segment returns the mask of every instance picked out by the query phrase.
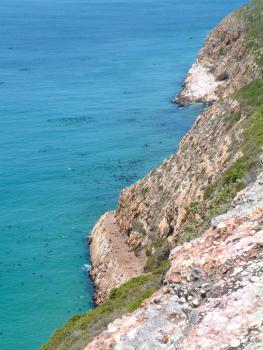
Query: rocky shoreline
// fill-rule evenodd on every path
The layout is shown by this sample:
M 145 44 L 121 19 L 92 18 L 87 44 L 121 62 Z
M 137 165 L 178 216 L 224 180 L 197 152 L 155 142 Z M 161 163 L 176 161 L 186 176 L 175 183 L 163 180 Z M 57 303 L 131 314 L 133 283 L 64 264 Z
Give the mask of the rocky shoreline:
M 54 335 L 48 345 L 40 350 L 175 350 L 263 350 L 263 149 L 263 0 L 252 0 L 250 4 L 228 16 L 209 35 L 194 64 L 186 77 L 183 89 L 174 100 L 182 105 L 198 102 L 206 103 L 206 107 L 181 142 L 178 150 L 144 178 L 121 192 L 117 209 L 103 215 L 93 229 L 89 240 L 93 267 L 90 273 L 96 288 L 95 300 L 99 305 L 89 313 L 74 317 Z
M 116 257 L 119 253 L 106 243 L 115 238 L 107 228 L 107 214 L 101 218 L 93 230 L 90 247 L 93 266 L 90 274 L 96 287 L 95 299 L 98 303 L 106 301 L 110 288 L 116 287 L 143 272 L 145 261 L 145 250 L 153 249 L 154 243 L 159 237 L 174 244 L 182 233 L 182 228 L 189 215 L 189 207 L 192 202 L 203 200 L 205 187 L 212 183 L 241 156 L 240 147 L 242 140 L 242 127 L 240 122 L 233 126 L 229 117 L 237 112 L 239 108 L 238 101 L 229 97 L 239 89 L 262 75 L 256 61 L 255 55 L 245 46 L 246 26 L 240 17 L 233 13 L 224 19 L 209 35 L 194 64 L 189 71 L 185 80 L 183 89 L 174 100 L 182 106 L 186 104 L 200 102 L 208 104 L 204 111 L 198 118 L 195 124 L 182 140 L 178 152 L 165 160 L 163 164 L 151 172 L 148 176 L 122 191 L 119 200 L 119 205 L 115 213 L 115 229 L 123 243 L 123 250 L 131 255 L 132 251 L 140 252 L 131 258 L 136 269 L 131 268 L 130 260 L 122 259 L 121 263 L 116 263 Z M 102 258 L 105 253 L 105 245 L 107 251 L 106 258 Z M 96 244 L 98 239 L 102 244 Z

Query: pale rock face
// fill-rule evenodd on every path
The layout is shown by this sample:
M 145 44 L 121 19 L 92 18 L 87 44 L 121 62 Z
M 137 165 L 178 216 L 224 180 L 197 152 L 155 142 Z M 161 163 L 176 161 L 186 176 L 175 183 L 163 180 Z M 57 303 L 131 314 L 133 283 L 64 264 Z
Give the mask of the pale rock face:
M 115 212 L 108 212 L 102 216 L 93 229 L 89 237 L 91 258 L 93 267 L 90 273 L 95 285 L 96 289 L 94 297 L 96 304 L 105 301 L 109 295 L 111 289 L 123 284 L 131 278 L 142 274 L 146 258 L 144 251 L 137 257 L 126 243 L 126 237 L 121 234 L 117 225 L 116 224 Z
M 160 223 L 159 225 L 159 229 L 160 231 L 161 237 L 167 237 L 169 232 L 170 227 L 168 223 L 166 218 L 164 217 Z
M 239 104 L 231 94 L 261 75 L 255 58 L 245 43 L 246 29 L 239 17 L 235 15 L 230 15 L 224 19 L 220 25 L 211 32 L 199 54 L 197 61 L 190 70 L 186 78 L 183 90 L 177 97 L 181 104 L 203 101 L 209 104 L 191 129 L 182 140 L 177 153 L 166 159 L 161 166 L 155 169 L 142 180 L 122 191 L 116 213 L 117 222 L 122 232 L 131 235 L 135 221 L 145 223 L 144 228 L 147 233 L 142 239 L 142 246 L 147 245 L 154 232 L 161 237 L 165 237 L 167 232 L 174 235 L 174 239 L 179 234 L 182 221 L 182 215 L 186 206 L 195 201 L 199 201 L 203 199 L 204 190 L 208 184 L 214 181 L 241 156 L 240 145 L 243 139 L 242 130 L 242 122 L 231 125 L 231 116 L 239 110 Z M 145 189 L 147 189 L 147 195 L 143 196 Z
M 263 194 L 263 172 L 258 177 L 257 181 L 238 194 L 234 202 L 235 206 L 224 215 L 215 219 L 217 226 L 207 230 L 203 237 L 173 249 L 170 255 L 171 266 L 165 277 L 165 285 L 143 304 L 139 309 L 116 320 L 103 332 L 84 348 L 87 350 L 139 350 L 143 349 L 192 350 L 213 350 L 243 349 L 262 349 L 263 341 Z
M 201 49 L 196 62 L 189 71 L 186 77 L 183 89 L 175 98 L 173 102 L 179 102 L 182 106 L 188 103 L 197 102 L 211 103 L 223 97 L 226 97 L 230 95 L 240 87 L 255 79 L 260 75 L 260 71 L 255 61 L 253 54 L 247 48 L 245 40 L 246 30 L 244 22 L 235 14 L 231 14 L 224 19 L 207 37 L 204 47 Z
M 181 99 L 185 100 L 212 102 L 217 99 L 216 90 L 220 83 L 216 81 L 215 76 L 209 72 L 209 69 L 205 67 L 198 63 L 195 63 L 191 68 L 185 80 L 184 88 L 180 96 Z

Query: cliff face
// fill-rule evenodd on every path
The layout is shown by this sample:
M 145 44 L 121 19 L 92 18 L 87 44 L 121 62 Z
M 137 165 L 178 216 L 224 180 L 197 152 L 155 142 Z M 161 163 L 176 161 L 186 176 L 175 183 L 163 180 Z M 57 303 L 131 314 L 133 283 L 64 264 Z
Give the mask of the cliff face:
M 200 238 L 173 249 L 170 255 L 171 266 L 165 278 L 162 288 L 149 299 L 145 301 L 139 309 L 132 313 L 128 314 L 108 325 L 107 329 L 92 341 L 84 350 L 117 350 L 176 349 L 180 350 L 243 349 L 263 349 L 263 343 L 263 206 L 263 172 L 258 177 L 257 181 L 243 191 L 235 198 L 232 209 L 213 220 L 213 226 Z
M 240 145 L 242 141 L 242 123 L 233 123 L 232 117 L 239 109 L 239 102 L 232 96 L 234 92 L 260 76 L 260 72 L 253 54 L 245 45 L 246 25 L 236 13 L 225 19 L 209 36 L 196 62 L 190 71 L 186 79 L 185 87 L 179 95 L 180 101 L 184 102 L 209 101 L 216 100 L 213 104 L 204 111 L 190 131 L 182 140 L 178 152 L 169 158 L 165 162 L 146 177 L 132 186 L 124 190 L 121 194 L 117 211 L 117 221 L 121 231 L 126 233 L 130 238 L 129 240 L 132 244 L 132 238 L 139 236 L 135 227 L 141 225 L 146 232 L 144 236 L 140 234 L 141 241 L 147 241 L 157 234 L 161 236 L 174 235 L 175 238 L 184 215 L 184 207 L 191 202 L 202 199 L 204 190 L 208 184 L 213 182 L 227 169 L 231 166 L 240 155 Z M 207 85 L 204 76 L 204 70 L 210 80 L 214 79 L 214 84 Z M 224 76 L 224 81 L 219 81 L 221 76 Z M 195 91 L 199 93 L 198 98 Z M 201 84 L 204 88 L 199 88 Z
M 114 212 L 106 212 L 100 219 L 89 236 L 90 244 L 90 251 L 92 258 L 93 268 L 90 272 L 90 276 L 94 280 L 94 284 L 96 289 L 94 296 L 98 304 L 99 303 L 105 300 L 113 288 L 120 285 L 133 277 L 141 275 L 143 272 L 143 267 L 146 261 L 146 256 L 142 252 L 138 258 L 126 243 L 125 236 L 121 234 L 117 225 Z
M 223 97 L 227 97 L 250 81 L 256 79 L 260 73 L 259 69 L 255 61 L 255 57 L 247 46 L 247 24 L 240 15 L 238 11 L 224 19 L 221 24 L 212 31 L 207 38 L 204 46 L 200 52 L 197 60 L 190 70 L 185 80 L 184 87 L 181 93 L 173 100 L 185 105 L 190 102 L 202 102 L 211 103 Z
M 106 213 L 98 222 L 90 235 L 90 245 L 93 268 L 91 273 L 96 289 L 95 299 L 100 305 L 90 312 L 72 317 L 66 325 L 55 332 L 50 341 L 40 350 L 142 350 L 155 349 L 202 350 L 263 349 L 263 238 L 263 78 L 263 0 L 253 0 L 250 4 L 226 18 L 209 36 L 194 65 L 187 75 L 183 90 L 176 98 L 182 104 L 199 101 L 206 102 L 207 106 L 192 128 L 184 137 L 177 152 L 143 179 L 121 192 L 117 211 Z
M 122 191 L 119 200 L 119 205 L 114 215 L 116 221 L 114 230 L 124 243 L 123 247 L 125 251 L 134 251 L 132 262 L 137 268 L 127 271 L 127 264 L 131 266 L 130 262 L 122 259 L 113 273 L 111 266 L 115 265 L 116 253 L 112 247 L 108 249 L 107 258 L 97 259 L 105 253 L 103 245 L 96 245 L 96 236 L 107 241 L 111 240 L 110 233 L 105 230 L 101 231 L 100 227 L 105 227 L 104 223 L 107 219 L 107 215 L 100 219 L 100 226 L 96 226 L 92 233 L 91 248 L 91 255 L 94 268 L 91 275 L 97 288 L 96 301 L 101 302 L 105 300 L 109 294 L 110 288 L 117 286 L 142 272 L 145 265 L 145 250 L 148 256 L 146 264 L 146 271 L 151 270 L 152 266 L 158 266 L 163 254 L 167 254 L 167 249 L 162 247 L 161 241 L 171 245 L 193 238 L 203 232 L 209 225 L 211 216 L 224 211 L 231 202 L 231 197 L 222 207 L 218 205 L 217 211 L 208 209 L 212 206 L 205 196 L 207 188 L 218 181 L 243 155 L 242 146 L 244 142 L 244 122 L 248 115 L 241 110 L 240 101 L 235 97 L 235 92 L 261 76 L 261 72 L 256 61 L 256 56 L 247 44 L 248 24 L 238 11 L 226 18 L 208 37 L 195 63 L 187 75 L 182 92 L 175 99 L 182 104 L 193 102 L 204 102 L 209 104 L 189 132 L 185 136 L 181 142 L 178 152 L 165 160 L 163 164 L 155 169 L 147 176 L 133 185 Z M 198 228 L 192 234 L 188 224 L 193 222 L 193 216 Z M 193 207 L 197 202 L 199 210 L 193 211 Z M 236 191 L 231 189 L 233 198 Z

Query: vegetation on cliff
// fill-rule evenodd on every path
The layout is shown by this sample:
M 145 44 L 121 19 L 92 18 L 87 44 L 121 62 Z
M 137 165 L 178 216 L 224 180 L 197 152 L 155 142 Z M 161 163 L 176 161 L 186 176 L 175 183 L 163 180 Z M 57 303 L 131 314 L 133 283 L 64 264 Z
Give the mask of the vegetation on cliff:
M 230 206 L 234 196 L 250 182 L 255 179 L 257 170 L 260 164 L 260 155 L 263 145 L 263 79 L 258 79 L 241 88 L 230 98 L 237 101 L 239 106 L 234 112 L 227 113 L 224 126 L 228 132 L 238 126 L 242 133 L 242 142 L 236 146 L 240 155 L 236 161 L 226 160 L 231 165 L 223 170 L 221 174 L 206 187 L 203 192 L 203 200 L 193 200 L 185 209 L 187 214 L 179 229 L 176 243 L 181 244 L 199 236 L 210 226 L 211 219 L 215 216 L 224 213 Z M 41 350 L 55 350 L 82 349 L 93 338 L 104 330 L 110 322 L 124 314 L 135 310 L 147 298 L 160 287 L 164 273 L 168 267 L 167 259 L 171 246 L 167 239 L 156 236 L 146 249 L 148 257 L 145 270 L 148 274 L 132 279 L 118 288 L 112 290 L 108 301 L 100 305 L 95 309 L 85 314 L 73 316 L 64 327 L 57 330 L 47 344 L 41 347 Z M 255 53 L 258 65 L 263 71 L 263 23 L 262 19 L 263 9 L 263 0 L 254 0 L 238 12 L 247 26 L 246 35 L 246 45 Z M 142 236 L 146 236 L 147 232 L 139 220 L 132 225 Z M 148 187 L 144 187 L 141 194 L 144 199 L 149 193 Z M 170 195 L 160 184 L 159 191 L 163 195 Z M 225 55 L 223 47 L 220 52 Z M 188 171 L 192 171 L 190 163 Z M 219 101 L 224 105 L 224 100 Z
M 243 132 L 243 141 L 240 147 L 242 155 L 238 160 L 213 183 L 207 186 L 204 192 L 204 200 L 199 202 L 194 202 L 187 208 L 188 214 L 187 219 L 181 228 L 177 244 L 182 244 L 199 236 L 209 227 L 212 218 L 217 215 L 224 213 L 230 207 L 231 203 L 237 192 L 244 188 L 256 175 L 256 171 L 260 165 L 260 154 L 262 153 L 263 141 L 263 79 L 257 79 L 241 89 L 234 94 L 233 98 L 239 102 L 239 110 L 229 116 L 229 127 L 231 128 L 237 123 L 241 123 Z M 238 12 L 241 16 L 247 27 L 246 38 L 246 42 L 248 46 L 256 56 L 258 66 L 263 70 L 263 0 L 254 0 Z
M 257 60 L 258 64 L 263 72 L 263 50 L 262 52 L 263 44 L 263 0 L 254 0 L 243 8 L 241 10 L 241 15 L 245 20 L 248 24 L 248 29 L 247 42 L 250 49 L 255 53 Z
M 56 331 L 48 342 L 39 349 L 41 350 L 67 350 L 71 349 L 78 350 L 83 350 L 86 344 L 105 329 L 110 322 L 128 312 L 131 312 L 138 308 L 144 300 L 148 298 L 161 286 L 163 277 L 169 266 L 168 260 L 162 262 L 158 269 L 150 274 L 140 276 L 132 279 L 118 288 L 112 289 L 109 300 L 102 304 L 96 307 L 96 309 L 84 314 L 77 314 L 70 318 L 66 325 Z
M 262 151 L 263 143 L 263 80 L 257 80 L 240 89 L 234 96 L 240 103 L 239 111 L 229 117 L 232 127 L 235 122 L 241 122 L 243 131 L 243 141 L 240 149 L 243 155 L 225 172 L 219 178 L 217 181 L 207 186 L 204 192 L 204 200 L 199 202 L 194 202 L 187 208 L 188 214 L 188 218 L 182 226 L 180 232 L 177 244 L 182 244 L 199 236 L 209 227 L 211 220 L 214 216 L 224 213 L 230 207 L 231 203 L 237 192 L 244 188 L 248 182 L 255 178 L 257 168 L 260 166 L 260 155 Z

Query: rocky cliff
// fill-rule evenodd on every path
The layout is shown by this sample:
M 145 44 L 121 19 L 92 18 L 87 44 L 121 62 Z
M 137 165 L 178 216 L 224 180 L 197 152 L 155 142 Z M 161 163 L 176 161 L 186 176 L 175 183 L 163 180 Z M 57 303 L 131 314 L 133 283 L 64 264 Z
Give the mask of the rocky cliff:
M 221 24 L 210 33 L 203 48 L 200 52 L 197 60 L 190 70 L 186 78 L 183 89 L 176 99 L 181 105 L 192 102 L 203 102 L 209 104 L 198 118 L 195 124 L 182 140 L 178 152 L 165 160 L 163 164 L 154 170 L 147 176 L 133 185 L 122 191 L 119 200 L 119 205 L 114 215 L 116 220 L 115 229 L 128 246 L 124 249 L 135 251 L 133 262 L 137 267 L 128 274 L 125 260 L 120 264 L 117 275 L 122 275 L 121 282 L 137 275 L 144 267 L 145 271 L 149 271 L 158 265 L 160 261 L 169 250 L 166 246 L 181 243 L 198 235 L 208 226 L 212 215 L 225 211 L 240 184 L 235 184 L 228 190 L 233 192 L 228 201 L 219 203 L 216 209 L 210 210 L 211 205 L 205 196 L 208 192 L 208 186 L 217 182 L 244 154 L 242 147 L 244 140 L 244 123 L 249 116 L 245 111 L 235 93 L 251 82 L 261 77 L 261 71 L 257 61 L 257 56 L 248 44 L 250 24 L 242 11 L 235 12 L 223 20 Z M 117 287 L 120 283 L 115 273 L 111 273 L 112 260 L 117 255 L 112 249 L 103 260 L 96 258 L 102 255 L 98 246 L 93 245 L 94 237 L 104 235 L 97 225 L 92 233 L 91 249 L 94 268 L 91 274 L 97 289 L 97 302 L 104 301 L 109 294 L 110 287 Z M 198 202 L 198 209 L 193 220 L 193 207 Z M 148 256 L 146 265 L 138 267 L 145 262 L 141 255 L 145 256 L 145 251 Z M 105 240 L 111 239 L 109 233 L 104 230 Z M 101 224 L 109 219 L 107 215 L 100 219 Z M 196 221 L 197 230 L 192 230 L 193 221 Z M 247 176 L 245 183 L 249 182 Z
M 146 262 L 146 255 L 142 253 L 137 257 L 127 244 L 125 235 L 121 234 L 118 226 L 116 222 L 115 212 L 106 212 L 100 219 L 89 236 L 90 246 L 90 252 L 92 259 L 93 267 L 89 274 L 94 281 L 96 290 L 94 296 L 98 303 L 105 300 L 113 288 L 120 285 L 133 277 L 141 275 L 143 272 L 143 267 Z
M 204 102 L 206 107 L 192 128 L 181 141 L 178 151 L 166 160 L 146 177 L 121 192 L 117 209 L 102 216 L 90 235 L 90 247 L 93 266 L 91 273 L 96 289 L 95 299 L 99 305 L 90 312 L 72 317 L 65 326 L 57 330 L 49 341 L 41 350 L 109 350 L 187 349 L 198 350 L 263 349 L 263 264 L 263 157 L 263 0 L 253 0 L 248 5 L 227 17 L 208 37 L 195 63 L 188 73 L 182 90 L 174 101 L 181 105 L 194 102 Z
M 205 102 L 209 104 L 223 97 L 227 97 L 250 81 L 256 79 L 260 73 L 258 66 L 255 61 L 255 56 L 247 45 L 247 32 L 248 30 L 246 22 L 240 13 L 237 11 L 224 19 L 221 24 L 212 31 L 207 38 L 204 46 L 200 52 L 198 58 L 189 71 L 184 83 L 184 88 L 174 100 L 182 105 L 193 102 Z
M 251 349 L 263 349 L 263 204 L 263 173 L 260 174 L 256 182 L 238 195 L 233 202 L 233 208 L 223 215 L 216 217 L 213 221 L 213 226 L 204 233 L 203 237 L 173 249 L 170 255 L 171 266 L 160 289 L 137 310 L 132 313 L 128 314 L 108 325 L 107 329 L 92 341 L 84 350 L 131 350 L 176 349 L 180 350 Z

